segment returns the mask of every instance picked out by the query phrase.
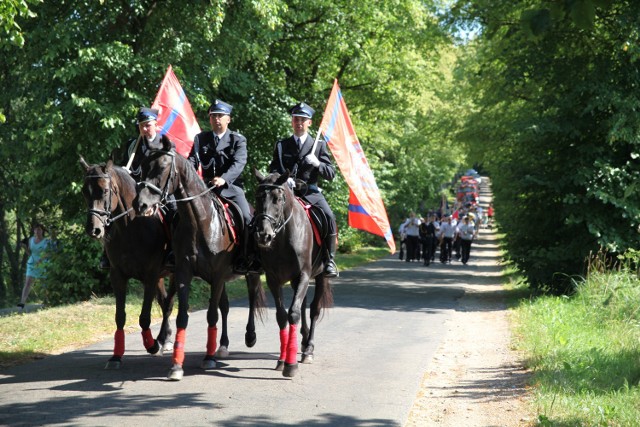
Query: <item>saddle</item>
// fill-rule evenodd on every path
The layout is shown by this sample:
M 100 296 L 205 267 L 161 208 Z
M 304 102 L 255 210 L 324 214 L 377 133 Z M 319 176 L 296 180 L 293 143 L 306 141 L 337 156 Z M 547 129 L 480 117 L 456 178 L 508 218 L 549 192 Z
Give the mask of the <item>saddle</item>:
M 226 228 L 231 234 L 234 244 L 240 243 L 238 237 L 245 226 L 242 213 L 238 205 L 234 202 L 215 193 L 212 193 L 212 198 L 215 209 L 218 211 L 219 216 L 226 226 Z
M 318 246 L 322 246 L 323 239 L 328 235 L 328 219 L 325 213 L 319 208 L 312 205 L 301 196 L 296 196 L 296 200 L 301 204 L 304 209 L 311 224 L 315 240 Z

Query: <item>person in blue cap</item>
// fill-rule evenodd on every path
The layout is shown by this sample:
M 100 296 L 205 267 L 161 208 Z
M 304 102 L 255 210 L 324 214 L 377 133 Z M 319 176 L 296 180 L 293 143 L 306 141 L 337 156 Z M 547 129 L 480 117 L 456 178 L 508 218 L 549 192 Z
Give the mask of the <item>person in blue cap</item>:
M 167 135 L 161 135 L 157 122 L 159 114 L 159 110 L 145 107 L 140 107 L 136 116 L 136 122 L 139 132 L 138 137 L 128 140 L 125 146 L 125 154 L 122 158 L 120 163 L 125 165 L 125 167 L 136 182 L 140 182 L 142 170 L 141 165 L 144 158 L 148 155 L 151 150 L 158 149 L 163 149 L 163 140 L 168 140 Z M 175 215 L 177 211 L 175 196 L 169 195 L 163 213 L 163 219 L 170 229 Z M 175 261 L 173 253 L 169 247 L 167 252 L 167 256 L 165 260 L 166 267 L 173 268 Z M 109 269 L 111 265 L 105 251 L 104 251 L 100 261 L 100 269 Z M 175 144 L 170 141 L 173 150 L 175 150 Z
M 289 109 L 291 116 L 291 124 L 293 131 L 293 135 L 276 143 L 273 153 L 273 157 L 269 167 L 269 172 L 277 172 L 281 174 L 289 170 L 292 176 L 307 183 L 307 190 L 304 196 L 308 202 L 322 210 L 327 217 L 329 225 L 329 233 L 322 243 L 326 250 L 324 275 L 328 277 L 336 277 L 340 274 L 334 260 L 337 241 L 337 229 L 335 216 L 326 200 L 318 187 L 318 177 L 332 181 L 336 173 L 327 148 L 326 142 L 321 138 L 316 144 L 308 132 L 312 122 L 312 118 L 315 110 L 302 101 Z
M 127 142 L 126 156 L 122 162 L 129 171 L 136 182 L 140 182 L 141 176 L 141 164 L 143 160 L 148 154 L 150 150 L 159 149 L 163 147 L 162 143 L 163 139 L 168 139 L 167 135 L 161 135 L 157 122 L 159 110 L 150 108 L 143 107 L 139 109 L 135 120 L 139 130 L 139 137 L 131 139 Z M 171 145 L 175 150 L 175 145 L 171 141 Z
M 241 210 L 244 222 L 242 230 L 242 256 L 237 259 L 234 266 L 234 272 L 242 274 L 260 272 L 260 265 L 254 245 L 248 227 L 252 219 L 252 214 L 243 189 L 242 173 L 247 162 L 247 139 L 239 133 L 228 129 L 230 123 L 233 106 L 217 99 L 212 104 L 208 111 L 211 130 L 202 132 L 195 137 L 193 146 L 188 158 L 196 170 L 201 166 L 203 179 L 209 186 L 214 187 L 217 194 L 234 202 Z

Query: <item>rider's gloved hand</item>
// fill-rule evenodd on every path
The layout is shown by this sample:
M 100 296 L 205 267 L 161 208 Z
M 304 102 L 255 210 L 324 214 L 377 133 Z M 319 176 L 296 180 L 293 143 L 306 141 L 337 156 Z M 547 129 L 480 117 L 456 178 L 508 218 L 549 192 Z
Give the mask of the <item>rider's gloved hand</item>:
M 310 164 L 315 167 L 318 167 L 320 164 L 320 162 L 316 156 L 312 153 L 313 154 L 308 154 L 305 158 L 306 162 Z
M 288 178 L 287 181 L 287 183 L 291 189 L 295 188 L 295 182 L 293 178 Z

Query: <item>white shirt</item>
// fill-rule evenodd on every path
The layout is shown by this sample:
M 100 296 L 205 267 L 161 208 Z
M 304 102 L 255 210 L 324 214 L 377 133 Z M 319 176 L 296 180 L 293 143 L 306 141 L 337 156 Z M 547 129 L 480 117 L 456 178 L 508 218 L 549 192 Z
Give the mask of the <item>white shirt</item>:
M 294 139 L 296 140 L 296 144 L 297 143 L 299 148 L 302 148 L 302 146 L 306 140 L 306 139 L 308 136 L 307 132 L 300 137 L 294 135 Z
M 451 223 L 444 221 L 441 225 L 439 234 L 441 238 L 442 237 L 452 238 L 455 236 L 456 228 Z
M 419 236 L 419 225 L 421 224 L 421 220 L 418 218 L 413 217 L 415 218 L 408 218 L 403 225 L 404 227 L 404 232 L 409 236 Z

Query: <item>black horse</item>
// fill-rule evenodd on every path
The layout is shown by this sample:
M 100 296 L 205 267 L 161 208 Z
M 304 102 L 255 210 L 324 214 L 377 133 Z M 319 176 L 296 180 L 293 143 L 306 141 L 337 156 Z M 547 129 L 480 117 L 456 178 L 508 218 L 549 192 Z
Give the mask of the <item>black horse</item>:
M 140 183 L 136 205 L 137 212 L 142 215 L 152 215 L 169 194 L 175 194 L 178 207 L 179 220 L 173 233 L 173 248 L 176 259 L 175 274 L 179 305 L 176 323 L 177 328 L 172 367 L 168 375 L 169 379 L 180 380 L 183 376 L 185 336 L 188 320 L 188 301 L 190 284 L 194 276 L 199 276 L 211 285 L 209 306 L 207 314 L 208 334 L 205 357 L 201 368 L 210 369 L 217 367 L 215 359 L 218 315 L 218 308 L 223 295 L 225 282 L 237 276 L 232 269 L 234 259 L 240 254 L 239 247 L 240 238 L 228 224 L 225 207 L 218 199 L 210 196 L 210 190 L 197 174 L 191 163 L 171 149 L 169 141 L 163 141 L 163 150 L 152 150 L 142 163 L 142 177 L 144 181 Z M 248 347 L 252 347 L 256 340 L 254 321 L 254 312 L 260 314 L 264 308 L 265 298 L 259 274 L 246 274 L 250 306 L 249 319 L 244 340 Z M 234 222 L 241 223 L 241 215 L 234 213 Z
M 165 289 L 163 262 L 167 241 L 161 220 L 155 216 L 147 218 L 138 218 L 133 211 L 132 204 L 136 194 L 136 183 L 124 169 L 113 165 L 112 161 L 108 161 L 106 165 L 89 165 L 81 156 L 80 161 L 85 170 L 84 182 L 82 192 L 87 204 L 87 219 L 85 229 L 88 235 L 101 241 L 111 261 L 110 279 L 116 302 L 116 329 L 113 355 L 107 363 L 106 368 L 120 368 L 125 349 L 124 328 L 126 320 L 125 305 L 128 281 L 131 277 L 140 280 L 144 287 L 143 305 L 139 319 L 139 324 L 142 329 L 143 343 L 149 354 L 156 354 L 162 345 L 162 351 L 170 351 L 173 347 L 171 340 L 172 331 L 169 322 L 169 317 L 173 308 L 174 290 L 171 286 L 168 293 Z M 154 341 L 150 328 L 152 303 L 155 295 L 162 310 L 163 319 L 160 331 Z
M 280 329 L 280 355 L 276 369 L 282 370 L 285 377 L 294 377 L 297 371 L 297 353 L 298 347 L 296 330 L 298 323 L 302 319 L 302 363 L 311 363 L 313 359 L 315 326 L 321 311 L 333 305 L 333 297 L 330 282 L 323 274 L 324 269 L 322 248 L 314 236 L 314 231 L 304 206 L 296 197 L 287 183 L 290 173 L 281 174 L 273 173 L 265 177 L 256 169 L 254 172 L 259 184 L 256 194 L 255 233 L 268 286 L 275 300 L 277 321 Z M 306 309 L 306 296 L 311 278 L 315 278 L 315 288 L 314 297 L 310 307 L 310 328 L 307 322 Z M 290 281 L 294 294 L 288 313 L 285 308 L 282 291 L 283 285 Z

